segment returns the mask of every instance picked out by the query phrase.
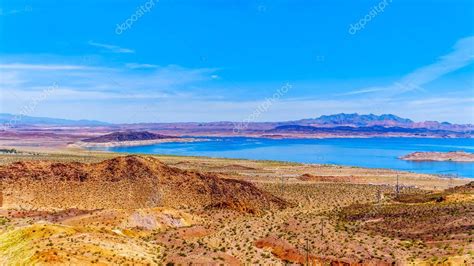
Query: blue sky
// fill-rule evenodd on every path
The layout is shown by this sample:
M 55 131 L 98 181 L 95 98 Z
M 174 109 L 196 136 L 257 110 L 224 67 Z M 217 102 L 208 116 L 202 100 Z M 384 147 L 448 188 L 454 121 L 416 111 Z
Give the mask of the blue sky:
M 288 82 L 292 87 L 281 95 L 263 112 L 254 121 L 278 121 L 314 117 L 324 114 L 344 112 L 375 113 L 392 113 L 417 120 L 435 120 L 474 124 L 474 2 L 470 0 L 425 0 L 345 1 L 341 0 L 293 1 L 205 1 L 159 0 L 138 1 L 66 1 L 0 0 L 0 112 L 19 113 L 28 105 L 27 115 L 77 119 L 94 119 L 112 122 L 147 122 L 244 120 Z M 118 30 L 116 25 L 129 24 Z

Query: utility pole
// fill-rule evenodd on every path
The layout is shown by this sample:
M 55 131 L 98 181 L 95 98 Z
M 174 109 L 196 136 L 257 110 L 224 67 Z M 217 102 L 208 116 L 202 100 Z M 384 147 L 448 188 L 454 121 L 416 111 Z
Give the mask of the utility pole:
M 396 198 L 400 197 L 399 196 L 400 189 L 399 188 L 399 175 L 397 175 L 396 191 Z
M 450 177 L 449 188 L 453 187 L 453 177 Z M 455 175 L 456 179 L 459 177 L 457 172 Z

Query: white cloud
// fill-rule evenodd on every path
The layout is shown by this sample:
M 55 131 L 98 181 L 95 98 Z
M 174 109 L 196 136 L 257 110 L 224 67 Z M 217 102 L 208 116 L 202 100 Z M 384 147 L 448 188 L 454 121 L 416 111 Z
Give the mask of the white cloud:
M 147 64 L 131 63 L 127 63 L 126 66 L 127 68 L 134 69 L 151 69 L 160 67 L 157 65 L 151 64 Z
M 421 105 L 427 105 L 440 106 L 449 106 L 458 104 L 469 103 L 474 103 L 474 97 L 433 97 L 435 98 L 430 98 L 415 100 L 409 101 L 407 102 L 408 104 L 416 106 Z
M 11 64 L 0 64 L 0 69 L 15 70 L 76 70 L 95 69 L 93 68 L 80 65 L 65 65 L 43 64 L 31 64 L 17 63 L 13 63 Z
M 103 92 L 82 92 L 61 87 L 60 85 L 32 115 L 81 119 L 86 118 L 118 123 L 127 122 L 185 122 L 194 121 L 198 122 L 215 121 L 240 121 L 248 117 L 262 101 L 243 101 L 199 99 L 193 95 L 170 95 L 148 94 L 122 95 L 117 93 L 107 94 Z M 474 123 L 474 117 L 465 114 L 472 114 L 474 110 L 472 98 L 460 104 L 450 105 L 444 103 L 460 100 L 454 97 L 450 99 L 429 99 L 424 103 L 407 100 L 399 100 L 386 102 L 381 105 L 374 104 L 370 99 L 355 101 L 347 99 L 341 100 L 289 100 L 283 99 L 274 103 L 268 110 L 258 117 L 258 121 L 287 121 L 315 117 L 326 114 L 345 112 L 346 113 L 372 113 L 376 114 L 391 113 L 418 121 L 433 120 L 457 123 Z M 10 107 L 13 101 L 5 101 L 5 112 L 12 112 Z M 73 97 L 78 97 L 79 101 L 71 101 Z M 126 101 L 113 101 L 113 99 L 123 99 Z M 30 94 L 21 94 L 22 98 Z
M 453 106 L 438 106 L 434 104 L 418 105 L 402 100 L 387 102 L 382 105 L 374 105 L 370 99 L 358 101 L 348 100 L 299 100 L 295 101 L 283 99 L 274 103 L 268 111 L 261 114 L 255 121 L 261 122 L 270 121 L 288 121 L 316 117 L 321 115 L 344 112 L 349 113 L 371 113 L 378 114 L 391 113 L 418 121 L 433 120 L 460 123 L 474 123 L 474 117 L 466 117 L 466 112 L 474 110 L 472 102 Z M 91 118 L 119 123 L 128 122 L 127 118 L 133 113 L 134 122 L 193 122 L 230 121 L 241 121 L 249 117 L 263 101 L 202 100 L 192 97 L 169 97 L 158 99 L 154 101 L 135 105 L 129 104 L 123 107 L 119 104 L 113 111 L 115 115 L 106 118 L 97 116 Z M 143 106 L 148 106 L 147 111 L 143 110 Z
M 391 85 L 378 88 L 366 88 L 353 91 L 343 94 L 346 95 L 353 95 L 380 92 L 386 92 L 392 95 L 399 94 L 415 90 L 422 91 L 424 90 L 422 86 L 440 78 L 445 75 L 467 66 L 474 62 L 474 36 L 470 36 L 459 40 L 455 45 L 452 52 L 446 55 L 442 56 L 435 62 L 429 65 L 419 68 L 408 74 L 392 84 Z
M 1 87 L 12 86 L 17 86 L 25 82 L 20 76 L 20 74 L 15 71 L 2 71 L 2 73 L 0 76 L 0 85 Z
M 110 100 L 121 100 L 119 99 L 128 100 L 151 99 L 161 99 L 170 97 L 170 94 L 161 92 L 141 93 L 130 93 L 108 92 L 93 90 L 86 91 L 82 90 L 77 90 L 77 88 L 65 87 L 61 87 L 61 84 L 57 84 L 58 88 L 48 97 L 48 100 L 55 101 L 63 101 L 67 102 L 72 100 L 77 101 L 87 101 Z M 42 94 L 44 90 L 49 89 L 46 87 L 38 87 L 33 90 L 28 91 L 13 89 L 3 89 L 1 97 L 2 100 L 11 101 L 25 100 L 38 98 Z
M 348 92 L 344 93 L 338 94 L 338 96 L 345 96 L 356 95 L 369 93 L 382 91 L 385 89 L 383 88 L 374 87 L 374 88 L 361 89 Z
M 98 43 L 93 41 L 89 41 L 88 43 L 89 45 L 101 48 L 103 48 L 110 52 L 115 53 L 135 53 L 135 51 L 131 49 L 119 47 L 119 46 L 108 44 Z
M 20 63 L 0 64 L 0 69 L 4 69 L 0 78 L 1 91 L 0 96 L 1 100 L 20 100 L 33 97 L 40 91 L 54 82 L 59 83 L 59 88 L 55 94 L 60 96 L 61 100 L 67 101 L 82 100 L 147 99 L 161 98 L 171 96 L 192 95 L 200 83 L 212 80 L 211 76 L 217 70 L 213 69 L 190 69 L 174 65 L 165 67 L 157 66 L 145 72 L 137 71 L 131 71 L 127 68 L 106 68 L 78 65 L 36 64 Z M 195 97 L 200 97 L 198 92 Z
M 249 95 L 254 91 L 274 86 L 267 83 L 253 84 L 240 83 L 236 86 L 212 87 L 220 78 L 216 69 L 210 68 L 192 69 L 174 65 L 167 66 L 139 63 L 130 63 L 115 68 L 96 67 L 86 62 L 79 64 L 55 64 L 50 62 L 66 62 L 62 60 L 37 60 L 38 58 L 8 59 L 9 64 L 0 64 L 0 98 L 2 111 L 15 113 L 22 101 L 38 96 L 43 89 L 56 82 L 58 87 L 45 104 L 40 107 L 35 115 L 58 117 L 75 114 L 77 118 L 97 119 L 118 122 L 132 112 L 152 103 L 162 122 L 183 121 L 205 121 L 228 120 L 238 121 L 247 117 L 262 102 L 253 100 L 257 94 Z M 469 46 L 474 41 L 471 37 L 459 41 L 453 52 L 440 58 L 437 62 L 416 70 L 388 86 L 368 87 L 337 95 L 341 96 L 368 95 L 354 101 L 354 97 L 328 98 L 324 91 L 319 96 L 316 91 L 311 92 L 312 99 L 290 99 L 291 94 L 276 103 L 269 111 L 261 116 L 260 121 L 284 121 L 340 112 L 379 113 L 392 113 L 417 120 L 446 120 L 452 122 L 474 122 L 472 115 L 474 107 L 472 95 L 438 95 L 434 98 L 422 99 L 407 98 L 401 99 L 401 91 L 422 90 L 421 86 L 455 70 L 471 64 L 473 60 L 472 51 Z M 152 122 L 157 120 L 147 120 L 147 112 L 142 112 L 144 116 L 137 115 L 136 120 Z M 302 87 L 295 84 L 295 94 Z M 398 96 L 400 97 L 380 97 L 380 96 Z M 37 64 L 31 62 L 48 62 Z
M 27 5 L 20 9 L 11 9 L 7 10 L 7 9 L 0 8 L 0 16 L 14 15 L 19 14 L 26 12 L 30 12 L 32 11 L 32 7 L 29 5 Z
M 464 67 L 474 62 L 474 36 L 472 36 L 459 40 L 454 47 L 454 51 L 450 53 L 439 58 L 438 61 L 432 64 L 418 69 L 404 77 L 400 82 L 402 84 L 413 84 L 419 86 L 421 86 L 437 79 L 451 72 L 455 71 Z

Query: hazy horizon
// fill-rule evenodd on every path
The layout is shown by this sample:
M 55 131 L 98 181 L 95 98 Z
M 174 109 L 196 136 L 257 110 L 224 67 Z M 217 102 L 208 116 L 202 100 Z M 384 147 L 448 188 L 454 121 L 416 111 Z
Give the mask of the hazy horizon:
M 75 119 L 70 119 L 58 117 L 35 116 L 31 116 L 19 114 L 5 113 L 0 113 L 0 115 L 8 115 L 19 118 L 15 124 L 21 124 L 21 120 L 25 117 L 42 119 L 40 118 L 49 119 L 53 119 L 75 121 L 85 121 L 98 122 L 112 124 L 125 124 L 158 123 L 209 123 L 230 122 L 234 122 L 236 123 L 241 121 L 222 120 L 202 121 L 178 121 L 157 122 L 151 121 L 147 122 L 135 121 L 136 122 L 131 121 L 124 123 L 116 123 L 109 121 L 90 119 L 83 118 Z M 341 115 L 350 115 L 354 114 L 359 115 L 374 115 L 378 116 L 387 115 L 393 115 L 403 119 L 408 119 L 415 123 L 432 122 L 437 122 L 441 123 L 446 122 L 453 124 L 464 125 L 471 125 L 468 123 L 463 124 L 461 123 L 454 123 L 449 121 L 433 120 L 428 120 L 420 121 L 414 120 L 409 117 L 403 117 L 396 114 L 387 114 L 383 113 L 377 114 L 369 113 L 365 114 L 357 113 L 336 113 L 332 114 L 322 114 L 321 116 L 307 117 L 291 120 L 287 120 L 259 121 L 255 123 L 267 123 L 288 122 L 309 119 L 316 119 L 322 116 Z

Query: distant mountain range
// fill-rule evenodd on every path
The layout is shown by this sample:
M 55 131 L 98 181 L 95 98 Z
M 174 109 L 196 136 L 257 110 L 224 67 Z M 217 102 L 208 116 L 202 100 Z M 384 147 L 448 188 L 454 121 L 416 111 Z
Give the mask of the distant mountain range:
M 286 125 L 282 126 L 279 126 L 271 130 L 265 131 L 268 133 L 298 133 L 321 134 L 346 135 L 359 135 L 376 134 L 380 135 L 387 134 L 408 134 L 412 135 L 423 136 L 427 133 L 434 134 L 441 136 L 447 136 L 455 132 L 454 131 L 434 129 L 418 128 L 390 127 L 386 127 L 377 125 L 373 126 L 356 127 L 350 126 L 324 127 L 307 126 L 295 125 Z
M 12 128 L 52 126 L 93 127 L 100 127 L 109 132 L 126 131 L 153 131 L 168 135 L 183 136 L 231 136 L 240 135 L 244 136 L 283 137 L 306 137 L 357 136 L 394 136 L 417 137 L 470 137 L 474 131 L 474 125 L 468 124 L 464 125 L 433 121 L 417 122 L 391 114 L 376 115 L 372 114 L 362 115 L 355 113 L 351 114 L 339 113 L 341 114 L 325 115 L 315 118 L 278 122 L 251 122 L 247 124 L 239 122 L 215 122 L 201 123 L 197 122 L 157 123 L 113 124 L 92 120 L 71 120 L 41 117 L 17 116 L 10 114 L 0 114 L 0 125 Z
M 366 115 L 360 115 L 356 113 L 351 114 L 339 113 L 341 114 L 325 115 L 321 116 L 317 118 L 311 119 L 306 119 L 295 121 L 304 124 L 311 124 L 337 126 L 343 125 L 360 126 L 369 126 L 376 125 L 391 126 L 408 125 L 414 123 L 411 119 L 401 118 L 395 115 L 390 114 L 376 115 L 372 114 Z
M 24 125 L 42 125 L 65 126 L 103 126 L 112 125 L 109 123 L 93 120 L 74 120 L 53 118 L 43 117 L 36 117 L 10 114 L 6 113 L 0 113 L 0 126 L 13 127 Z
M 392 114 L 388 114 L 376 115 L 372 114 L 364 115 L 360 115 L 356 113 L 351 114 L 339 113 L 341 114 L 325 115 L 312 119 L 304 119 L 292 122 L 296 125 L 303 125 L 323 127 L 337 127 L 341 126 L 360 127 L 370 127 L 375 126 L 409 128 L 422 128 L 434 130 L 463 131 L 469 131 L 474 129 L 474 125 L 466 124 L 465 125 L 453 124 L 446 122 L 429 121 L 421 122 L 415 122 L 406 118 L 402 118 Z

